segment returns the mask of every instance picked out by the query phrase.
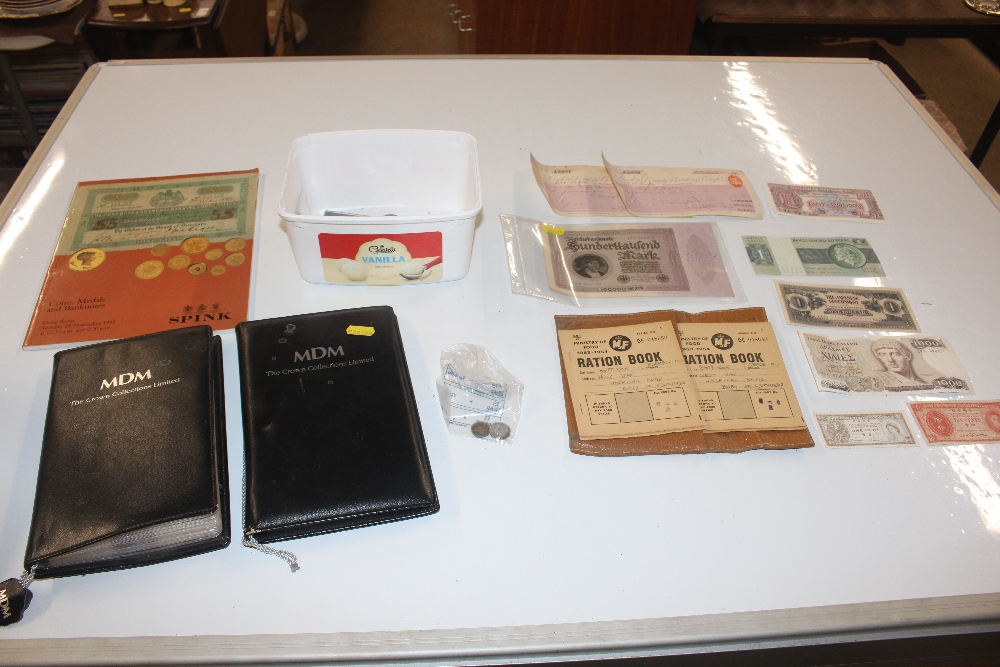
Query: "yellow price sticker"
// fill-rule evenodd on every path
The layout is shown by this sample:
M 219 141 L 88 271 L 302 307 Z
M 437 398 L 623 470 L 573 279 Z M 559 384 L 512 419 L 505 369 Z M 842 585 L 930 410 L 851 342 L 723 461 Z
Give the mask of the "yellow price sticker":
M 374 335 L 375 331 L 374 327 L 362 326 L 357 325 L 353 325 L 346 328 L 346 333 L 349 335 L 370 336 Z
M 115 13 L 111 15 L 115 18 L 120 18 L 125 17 L 125 14 L 123 13 Z
M 550 234 L 559 235 L 564 235 L 564 228 L 550 225 L 543 223 L 541 226 L 542 230 Z
M 193 10 L 189 7 L 186 7 L 179 9 L 179 12 L 183 13 L 187 13 L 192 11 Z

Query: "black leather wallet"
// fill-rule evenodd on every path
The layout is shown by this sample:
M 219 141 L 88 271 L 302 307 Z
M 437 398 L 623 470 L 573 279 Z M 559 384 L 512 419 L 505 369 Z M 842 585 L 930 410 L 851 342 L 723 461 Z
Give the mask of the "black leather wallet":
M 241 380 L 246 470 L 244 536 L 262 544 L 415 517 L 437 512 L 439 505 L 395 315 L 391 308 L 382 306 L 329 312 L 242 323 L 236 327 Z
M 25 566 L 38 578 L 64 576 L 139 566 L 223 548 L 230 543 L 230 530 L 221 344 L 208 326 L 197 326 L 56 352 Z

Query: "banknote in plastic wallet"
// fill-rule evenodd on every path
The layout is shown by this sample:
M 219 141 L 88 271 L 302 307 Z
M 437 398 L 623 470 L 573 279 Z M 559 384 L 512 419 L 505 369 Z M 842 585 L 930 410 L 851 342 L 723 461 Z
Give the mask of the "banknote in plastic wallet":
M 722 323 L 677 323 L 682 350 L 689 374 L 693 379 L 707 431 L 722 431 L 800 429 L 806 426 L 771 326 L 768 322 Z
M 645 224 L 606 226 L 569 226 L 542 234 L 548 281 L 552 291 L 580 298 L 646 296 L 682 296 L 733 297 L 734 293 L 714 235 L 712 223 L 678 223 L 674 224 Z
M 889 395 L 911 393 L 975 393 L 967 372 L 947 340 L 942 337 L 923 336 L 873 336 L 833 339 L 801 331 L 800 336 L 818 390 L 848 394 L 876 394 Z

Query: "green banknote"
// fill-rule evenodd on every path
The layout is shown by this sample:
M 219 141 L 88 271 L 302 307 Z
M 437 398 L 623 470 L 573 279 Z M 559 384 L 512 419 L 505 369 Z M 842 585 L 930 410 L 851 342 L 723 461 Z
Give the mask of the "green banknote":
M 862 238 L 824 238 L 743 236 L 744 247 L 757 275 L 787 275 L 856 277 L 865 276 L 882 277 L 886 275 L 880 261 L 868 241 Z

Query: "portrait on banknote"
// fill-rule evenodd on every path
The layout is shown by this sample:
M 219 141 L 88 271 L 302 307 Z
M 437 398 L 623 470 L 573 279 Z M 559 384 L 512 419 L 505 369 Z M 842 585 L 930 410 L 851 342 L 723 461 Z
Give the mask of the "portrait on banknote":
M 929 444 L 933 445 L 946 444 L 977 444 L 1000 443 L 1000 401 L 922 401 L 908 403 L 909 407 L 921 431 Z
M 733 297 L 734 293 L 716 239 L 712 223 L 677 223 L 673 224 L 644 224 L 597 226 L 565 226 L 552 233 L 542 232 L 547 276 L 550 288 L 557 293 L 580 297 L 681 296 Z
M 744 236 L 742 238 L 747 254 L 755 273 L 761 275 L 840 276 L 849 277 L 860 277 L 869 276 L 882 277 L 886 275 L 879 259 L 866 239 L 862 238 L 835 237 L 829 238 L 788 237 Z
M 883 413 L 815 413 L 815 417 L 827 446 L 835 448 L 894 446 L 916 446 L 916 441 L 911 432 L 902 412 L 887 412 Z
M 894 394 L 909 393 L 975 393 L 967 372 L 949 342 L 942 337 L 922 336 L 870 336 L 834 339 L 815 334 L 802 332 L 800 336 L 818 390 L 842 393 Z

